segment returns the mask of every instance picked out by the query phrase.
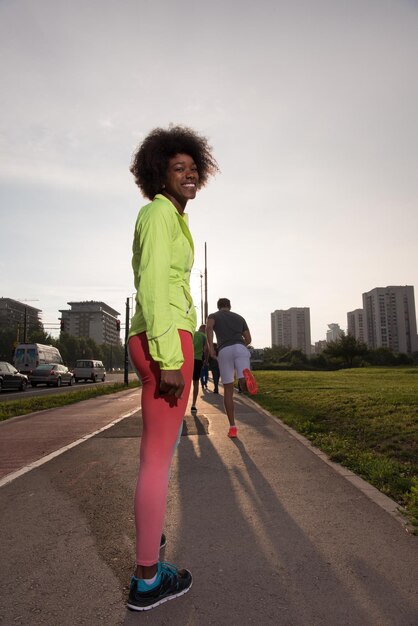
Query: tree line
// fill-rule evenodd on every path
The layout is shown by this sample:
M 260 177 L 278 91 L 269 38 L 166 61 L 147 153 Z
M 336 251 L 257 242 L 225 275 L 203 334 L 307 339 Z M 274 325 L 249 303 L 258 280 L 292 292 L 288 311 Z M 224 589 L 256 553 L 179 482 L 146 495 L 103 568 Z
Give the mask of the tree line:
M 37 343 L 55 346 L 59 351 L 65 364 L 69 367 L 74 367 L 77 360 L 84 358 L 90 358 L 103 361 L 104 365 L 107 370 L 122 368 L 124 367 L 124 345 L 97 344 L 94 340 L 86 337 L 76 337 L 62 331 L 57 339 L 48 334 L 41 326 L 30 326 L 27 332 L 27 343 Z M 16 342 L 16 330 L 12 328 L 2 328 L 0 331 L 0 360 L 13 363 L 13 355 Z
M 338 369 L 342 367 L 381 366 L 418 365 L 418 352 L 408 355 L 403 353 L 395 354 L 387 348 L 370 349 L 365 343 L 358 340 L 352 335 L 343 333 L 337 340 L 328 343 L 322 352 L 308 357 L 302 351 L 283 346 L 275 346 L 264 349 L 260 362 L 254 364 L 254 369 Z

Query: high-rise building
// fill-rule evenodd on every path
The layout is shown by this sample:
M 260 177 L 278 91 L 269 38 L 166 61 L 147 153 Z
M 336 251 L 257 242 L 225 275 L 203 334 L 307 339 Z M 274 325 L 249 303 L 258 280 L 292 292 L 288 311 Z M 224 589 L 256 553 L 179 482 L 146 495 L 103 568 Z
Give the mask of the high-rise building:
M 68 310 L 60 310 L 61 316 L 61 330 L 77 337 L 85 337 L 93 339 L 98 344 L 118 345 L 120 341 L 119 335 L 120 329 L 120 321 L 116 318 L 121 314 L 103 302 L 91 301 L 85 301 L 83 302 L 68 302 L 71 308 Z
M 364 319 L 363 309 L 357 309 L 347 313 L 347 333 L 351 335 L 359 341 L 363 342 L 365 341 L 364 326 L 363 317 Z
M 327 347 L 327 341 L 325 340 L 320 340 L 316 342 L 315 341 L 313 352 L 315 354 L 321 354 Z
M 329 330 L 326 333 L 326 341 L 329 342 L 337 341 L 342 335 L 343 331 L 340 327 L 338 323 L 332 323 L 327 325 Z
M 414 288 L 410 286 L 390 286 L 383 288 L 375 288 L 363 294 L 364 325 L 365 339 L 369 347 L 373 349 L 383 347 L 388 348 L 395 353 L 403 353 L 410 354 L 418 350 L 418 345 L 416 315 L 414 296 Z
M 309 307 L 293 307 L 287 310 L 277 310 L 271 313 L 271 327 L 272 345 L 280 345 L 303 351 L 306 355 L 310 355 L 311 349 L 310 312 Z
M 23 342 L 28 330 L 43 328 L 40 318 L 41 310 L 22 302 L 10 298 L 0 297 L 0 328 L 5 329 L 10 329 L 16 331 L 16 341 Z

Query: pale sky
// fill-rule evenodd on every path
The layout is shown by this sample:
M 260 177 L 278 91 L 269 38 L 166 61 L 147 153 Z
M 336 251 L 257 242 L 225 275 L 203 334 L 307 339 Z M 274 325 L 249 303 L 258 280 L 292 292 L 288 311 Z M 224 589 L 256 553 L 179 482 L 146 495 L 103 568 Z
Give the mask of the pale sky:
M 312 342 L 325 338 L 328 323 L 335 322 L 346 328 L 346 312 L 362 307 L 362 292 L 389 285 L 418 285 L 418 2 L 411 0 L 227 0 L 210 2 L 165 0 L 0 0 L 0 296 L 24 300 L 42 310 L 44 323 L 56 323 L 67 301 L 102 300 L 123 314 L 125 299 L 132 294 L 131 245 L 137 211 L 145 204 L 128 169 L 136 144 L 153 128 L 171 123 L 188 125 L 208 137 L 222 172 L 186 206 L 196 249 L 193 291 L 200 321 L 200 272 L 204 267 L 204 241 L 208 247 L 209 310 L 215 310 L 218 297 L 230 297 L 233 309 L 246 318 L 256 347 L 271 346 L 270 312 L 295 306 L 310 306 Z

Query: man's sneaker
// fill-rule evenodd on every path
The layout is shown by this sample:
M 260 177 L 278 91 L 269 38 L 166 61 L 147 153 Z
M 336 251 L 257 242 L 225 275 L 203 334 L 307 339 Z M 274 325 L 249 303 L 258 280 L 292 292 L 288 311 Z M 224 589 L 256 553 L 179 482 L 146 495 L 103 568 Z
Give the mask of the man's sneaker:
M 158 567 L 157 574 L 160 578 L 160 582 L 156 586 L 144 591 L 139 591 L 139 579 L 133 576 L 131 579 L 130 589 L 127 607 L 132 610 L 139 611 L 145 611 L 156 607 L 161 604 L 184 594 L 192 587 L 192 574 L 186 569 L 179 570 L 174 566 L 165 562 L 159 562 Z
M 196 406 L 192 405 L 194 406 L 191 406 L 191 412 L 197 412 L 197 410 Z
M 164 548 L 166 545 L 166 537 L 164 533 L 161 535 L 160 544 L 160 549 Z
M 248 392 L 252 395 L 254 395 L 257 393 L 258 389 L 256 381 L 251 371 L 247 368 L 243 370 L 243 374 L 245 379 Z
M 237 438 L 237 427 L 235 426 L 231 426 L 229 429 L 228 433 L 228 437 L 233 438 Z

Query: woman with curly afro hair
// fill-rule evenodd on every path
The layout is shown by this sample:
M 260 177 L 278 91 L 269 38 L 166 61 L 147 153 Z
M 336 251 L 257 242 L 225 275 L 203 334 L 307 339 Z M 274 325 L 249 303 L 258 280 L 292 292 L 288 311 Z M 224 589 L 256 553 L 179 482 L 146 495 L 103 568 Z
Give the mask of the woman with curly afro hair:
M 140 464 L 135 497 L 136 547 L 136 571 L 131 580 L 128 607 L 133 610 L 147 610 L 187 592 L 193 581 L 190 572 L 159 561 L 159 551 L 166 540 L 162 533 L 165 514 L 170 464 L 180 436 L 190 390 L 194 361 L 193 336 L 196 326 L 196 314 L 190 292 L 189 280 L 194 258 L 194 249 L 185 211 L 186 205 L 219 169 L 206 139 L 190 129 L 182 126 L 173 126 L 168 129 L 156 128 L 142 142 L 133 157 L 130 169 L 140 190 L 151 202 L 140 210 L 135 226 L 132 263 L 136 292 L 136 308 L 129 331 L 129 352 L 131 361 L 142 381 L 142 395 L 141 402 L 143 425 L 140 453 Z

